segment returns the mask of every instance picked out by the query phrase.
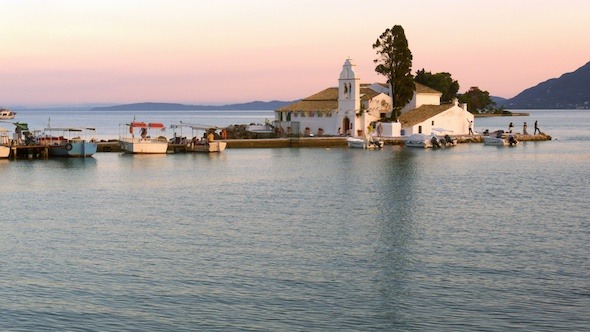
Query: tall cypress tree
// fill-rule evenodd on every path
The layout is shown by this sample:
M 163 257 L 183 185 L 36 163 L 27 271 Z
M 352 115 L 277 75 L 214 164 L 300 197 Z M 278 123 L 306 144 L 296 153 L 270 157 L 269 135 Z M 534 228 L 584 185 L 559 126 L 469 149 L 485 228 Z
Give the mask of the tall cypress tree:
M 411 70 L 413 58 L 403 29 L 400 25 L 395 25 L 393 28 L 385 30 L 373 45 L 373 48 L 380 57 L 373 61 L 378 64 L 375 69 L 376 72 L 386 77 L 390 86 L 392 93 L 392 100 L 393 107 L 391 117 L 391 121 L 397 121 L 397 117 L 399 112 L 412 98 L 415 87 Z

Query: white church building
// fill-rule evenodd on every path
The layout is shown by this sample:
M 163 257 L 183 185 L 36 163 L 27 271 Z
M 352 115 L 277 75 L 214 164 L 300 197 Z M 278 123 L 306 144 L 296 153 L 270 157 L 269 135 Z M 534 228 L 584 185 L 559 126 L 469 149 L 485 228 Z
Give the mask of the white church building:
M 351 59 L 347 59 L 344 63 L 338 82 L 338 87 L 331 87 L 310 96 L 299 101 L 275 110 L 274 126 L 280 128 L 285 132 L 290 134 L 313 135 L 346 135 L 360 137 L 364 137 L 371 128 L 376 128 L 376 122 L 391 115 L 392 98 L 389 93 L 388 85 L 379 83 L 367 84 L 360 83 L 360 78 L 356 77 Z M 381 135 L 385 137 L 397 137 L 419 133 L 428 135 L 432 133 L 433 129 L 438 130 L 442 129 L 453 135 L 467 135 L 469 131 L 469 125 L 473 126 L 474 116 L 467 111 L 466 105 L 460 106 L 457 102 L 446 104 L 439 103 L 442 93 L 415 82 L 415 89 L 413 99 L 402 109 L 397 123 L 385 122 L 381 123 Z

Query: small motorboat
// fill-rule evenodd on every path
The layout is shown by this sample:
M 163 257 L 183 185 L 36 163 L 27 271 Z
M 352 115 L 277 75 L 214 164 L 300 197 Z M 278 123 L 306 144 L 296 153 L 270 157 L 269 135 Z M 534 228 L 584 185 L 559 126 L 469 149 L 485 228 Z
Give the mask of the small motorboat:
M 519 143 L 514 134 L 510 133 L 506 133 L 500 130 L 488 135 L 483 137 L 484 145 L 501 146 L 515 146 Z
M 403 142 L 406 147 L 423 148 L 430 148 L 433 146 L 431 136 L 429 136 L 422 134 L 412 134 L 412 135 L 402 138 Z
M 222 133 L 224 129 L 216 126 L 184 123 L 174 124 L 169 126 L 174 130 L 174 137 L 172 138 L 170 143 L 174 145 L 181 145 L 185 147 L 185 151 L 190 152 L 204 152 L 208 153 L 215 152 L 223 152 L 227 146 L 227 142 L 222 140 L 216 140 L 215 138 L 217 130 L 221 129 Z M 183 128 L 190 129 L 192 138 L 189 140 L 183 136 Z M 181 132 L 178 136 L 177 130 Z M 223 137 L 223 135 L 217 135 Z
M 348 137 L 347 140 L 347 144 L 349 148 L 373 149 L 378 149 L 383 147 L 384 143 L 380 140 L 374 137 L 359 138 L 353 137 Z

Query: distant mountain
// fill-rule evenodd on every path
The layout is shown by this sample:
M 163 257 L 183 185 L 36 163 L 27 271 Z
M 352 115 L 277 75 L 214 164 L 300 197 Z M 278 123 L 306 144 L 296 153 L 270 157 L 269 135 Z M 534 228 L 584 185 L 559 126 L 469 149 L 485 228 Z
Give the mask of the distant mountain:
M 503 104 L 506 108 L 513 109 L 590 109 L 590 61 L 585 65 L 573 72 L 564 74 L 561 77 L 550 79 L 535 86 L 525 90 L 516 96 L 508 100 Z
M 505 98 L 494 96 L 490 96 L 490 97 L 494 103 L 495 102 L 497 107 L 502 106 L 500 105 L 505 105 L 505 104 L 507 101 L 507 99 Z
M 274 110 L 283 106 L 293 103 L 293 101 L 275 101 L 277 100 L 268 102 L 258 101 L 245 103 L 231 104 L 218 106 L 208 105 L 189 105 L 174 103 L 156 103 L 150 102 L 127 104 L 102 107 L 95 107 L 90 110 L 95 111 L 131 111 L 154 110 L 168 111 L 175 110 Z

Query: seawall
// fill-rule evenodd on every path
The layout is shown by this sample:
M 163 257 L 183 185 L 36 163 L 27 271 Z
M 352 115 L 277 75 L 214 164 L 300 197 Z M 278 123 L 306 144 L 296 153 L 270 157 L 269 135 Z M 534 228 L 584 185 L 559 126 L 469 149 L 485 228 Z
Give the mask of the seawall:
M 230 139 L 226 140 L 228 149 L 233 148 L 292 148 L 315 147 L 347 147 L 346 137 L 293 137 L 291 138 L 276 138 L 254 139 Z M 98 142 L 98 152 L 121 152 L 119 142 L 115 140 L 110 140 L 107 142 Z M 519 141 L 543 141 L 552 140 L 551 136 L 545 134 L 531 135 L 526 135 L 514 134 Z M 483 136 L 479 135 L 467 135 L 463 136 L 455 136 L 458 143 L 483 143 Z M 398 137 L 392 138 L 381 138 L 385 145 L 403 145 L 402 139 Z

